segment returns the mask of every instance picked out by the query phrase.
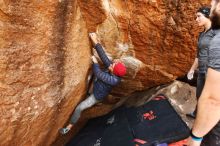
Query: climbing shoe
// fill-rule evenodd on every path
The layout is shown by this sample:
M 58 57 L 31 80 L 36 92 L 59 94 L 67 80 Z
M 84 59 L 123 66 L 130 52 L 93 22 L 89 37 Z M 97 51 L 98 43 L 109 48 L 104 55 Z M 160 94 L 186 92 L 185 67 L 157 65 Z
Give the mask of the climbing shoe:
M 58 131 L 63 135 L 64 135 L 68 133 L 70 129 L 68 128 L 62 128 Z

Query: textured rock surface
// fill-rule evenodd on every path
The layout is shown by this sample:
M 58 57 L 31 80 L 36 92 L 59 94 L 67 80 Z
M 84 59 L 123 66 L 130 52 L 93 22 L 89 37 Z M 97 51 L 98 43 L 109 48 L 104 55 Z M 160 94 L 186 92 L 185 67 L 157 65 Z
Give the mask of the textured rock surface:
M 0 0 L 0 7 L 0 98 L 0 113 L 1 117 L 0 122 L 0 145 L 9 146 L 13 145 L 32 146 L 41 145 L 45 146 L 50 145 L 55 140 L 58 135 L 57 130 L 64 125 L 76 105 L 83 99 L 86 89 L 86 79 L 89 72 L 90 65 L 91 45 L 88 38 L 88 32 L 96 31 L 98 34 L 107 51 L 115 57 L 121 57 L 129 67 L 128 75 L 122 83 L 113 93 L 117 96 L 128 95 L 134 91 L 141 90 L 171 81 L 177 77 L 185 74 L 189 67 L 195 55 L 196 38 L 198 30 L 194 22 L 194 12 L 200 5 L 210 2 L 197 0 L 192 3 L 190 0 L 183 1 L 175 0 L 129 0 L 125 1 L 119 0 L 51 0 L 40 1 L 38 0 L 28 1 L 29 0 L 18 1 Z M 109 112 L 117 99 L 110 97 L 108 101 L 85 112 L 83 118 L 91 118 L 87 115 L 97 116 Z

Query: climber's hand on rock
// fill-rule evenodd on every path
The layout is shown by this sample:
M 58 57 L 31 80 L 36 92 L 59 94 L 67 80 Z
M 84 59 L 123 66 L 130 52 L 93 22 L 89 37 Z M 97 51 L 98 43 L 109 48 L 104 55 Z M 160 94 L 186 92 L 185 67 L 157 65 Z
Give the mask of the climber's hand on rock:
M 192 80 L 194 75 L 194 70 L 190 70 L 187 75 L 188 80 Z
M 89 35 L 94 45 L 98 43 L 98 41 L 96 33 L 89 33 Z
M 93 62 L 94 63 L 98 63 L 98 62 L 95 56 L 92 56 L 91 58 Z
M 92 53 L 93 55 L 97 52 L 96 51 L 93 47 L 92 49 Z

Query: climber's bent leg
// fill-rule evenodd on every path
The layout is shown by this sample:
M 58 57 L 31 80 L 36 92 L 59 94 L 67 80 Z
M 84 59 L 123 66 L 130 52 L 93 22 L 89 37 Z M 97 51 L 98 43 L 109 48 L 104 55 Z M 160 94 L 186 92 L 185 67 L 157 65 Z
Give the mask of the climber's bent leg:
M 94 94 L 91 94 L 91 95 L 79 104 L 76 108 L 71 118 L 70 123 L 67 127 L 63 128 L 60 129 L 60 133 L 63 134 L 65 134 L 69 132 L 69 131 L 78 120 L 80 118 L 81 114 L 81 112 L 88 108 L 93 106 L 94 105 L 99 102 L 95 97 Z
M 99 102 L 95 97 L 94 94 L 91 94 L 91 95 L 79 104 L 76 108 L 71 118 L 70 122 L 71 124 L 75 124 L 77 122 L 81 115 L 81 112 L 88 108 L 92 107 L 94 105 Z

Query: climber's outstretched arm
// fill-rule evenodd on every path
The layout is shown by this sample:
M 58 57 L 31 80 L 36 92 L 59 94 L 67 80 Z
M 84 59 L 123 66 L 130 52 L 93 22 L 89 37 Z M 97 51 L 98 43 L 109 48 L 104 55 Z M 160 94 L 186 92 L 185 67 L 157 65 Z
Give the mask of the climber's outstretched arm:
M 90 33 L 89 35 L 94 45 L 94 47 L 96 50 L 99 56 L 106 68 L 108 68 L 112 63 L 112 62 L 107 56 L 101 44 L 99 42 L 98 44 L 98 40 L 97 37 L 95 33 Z

